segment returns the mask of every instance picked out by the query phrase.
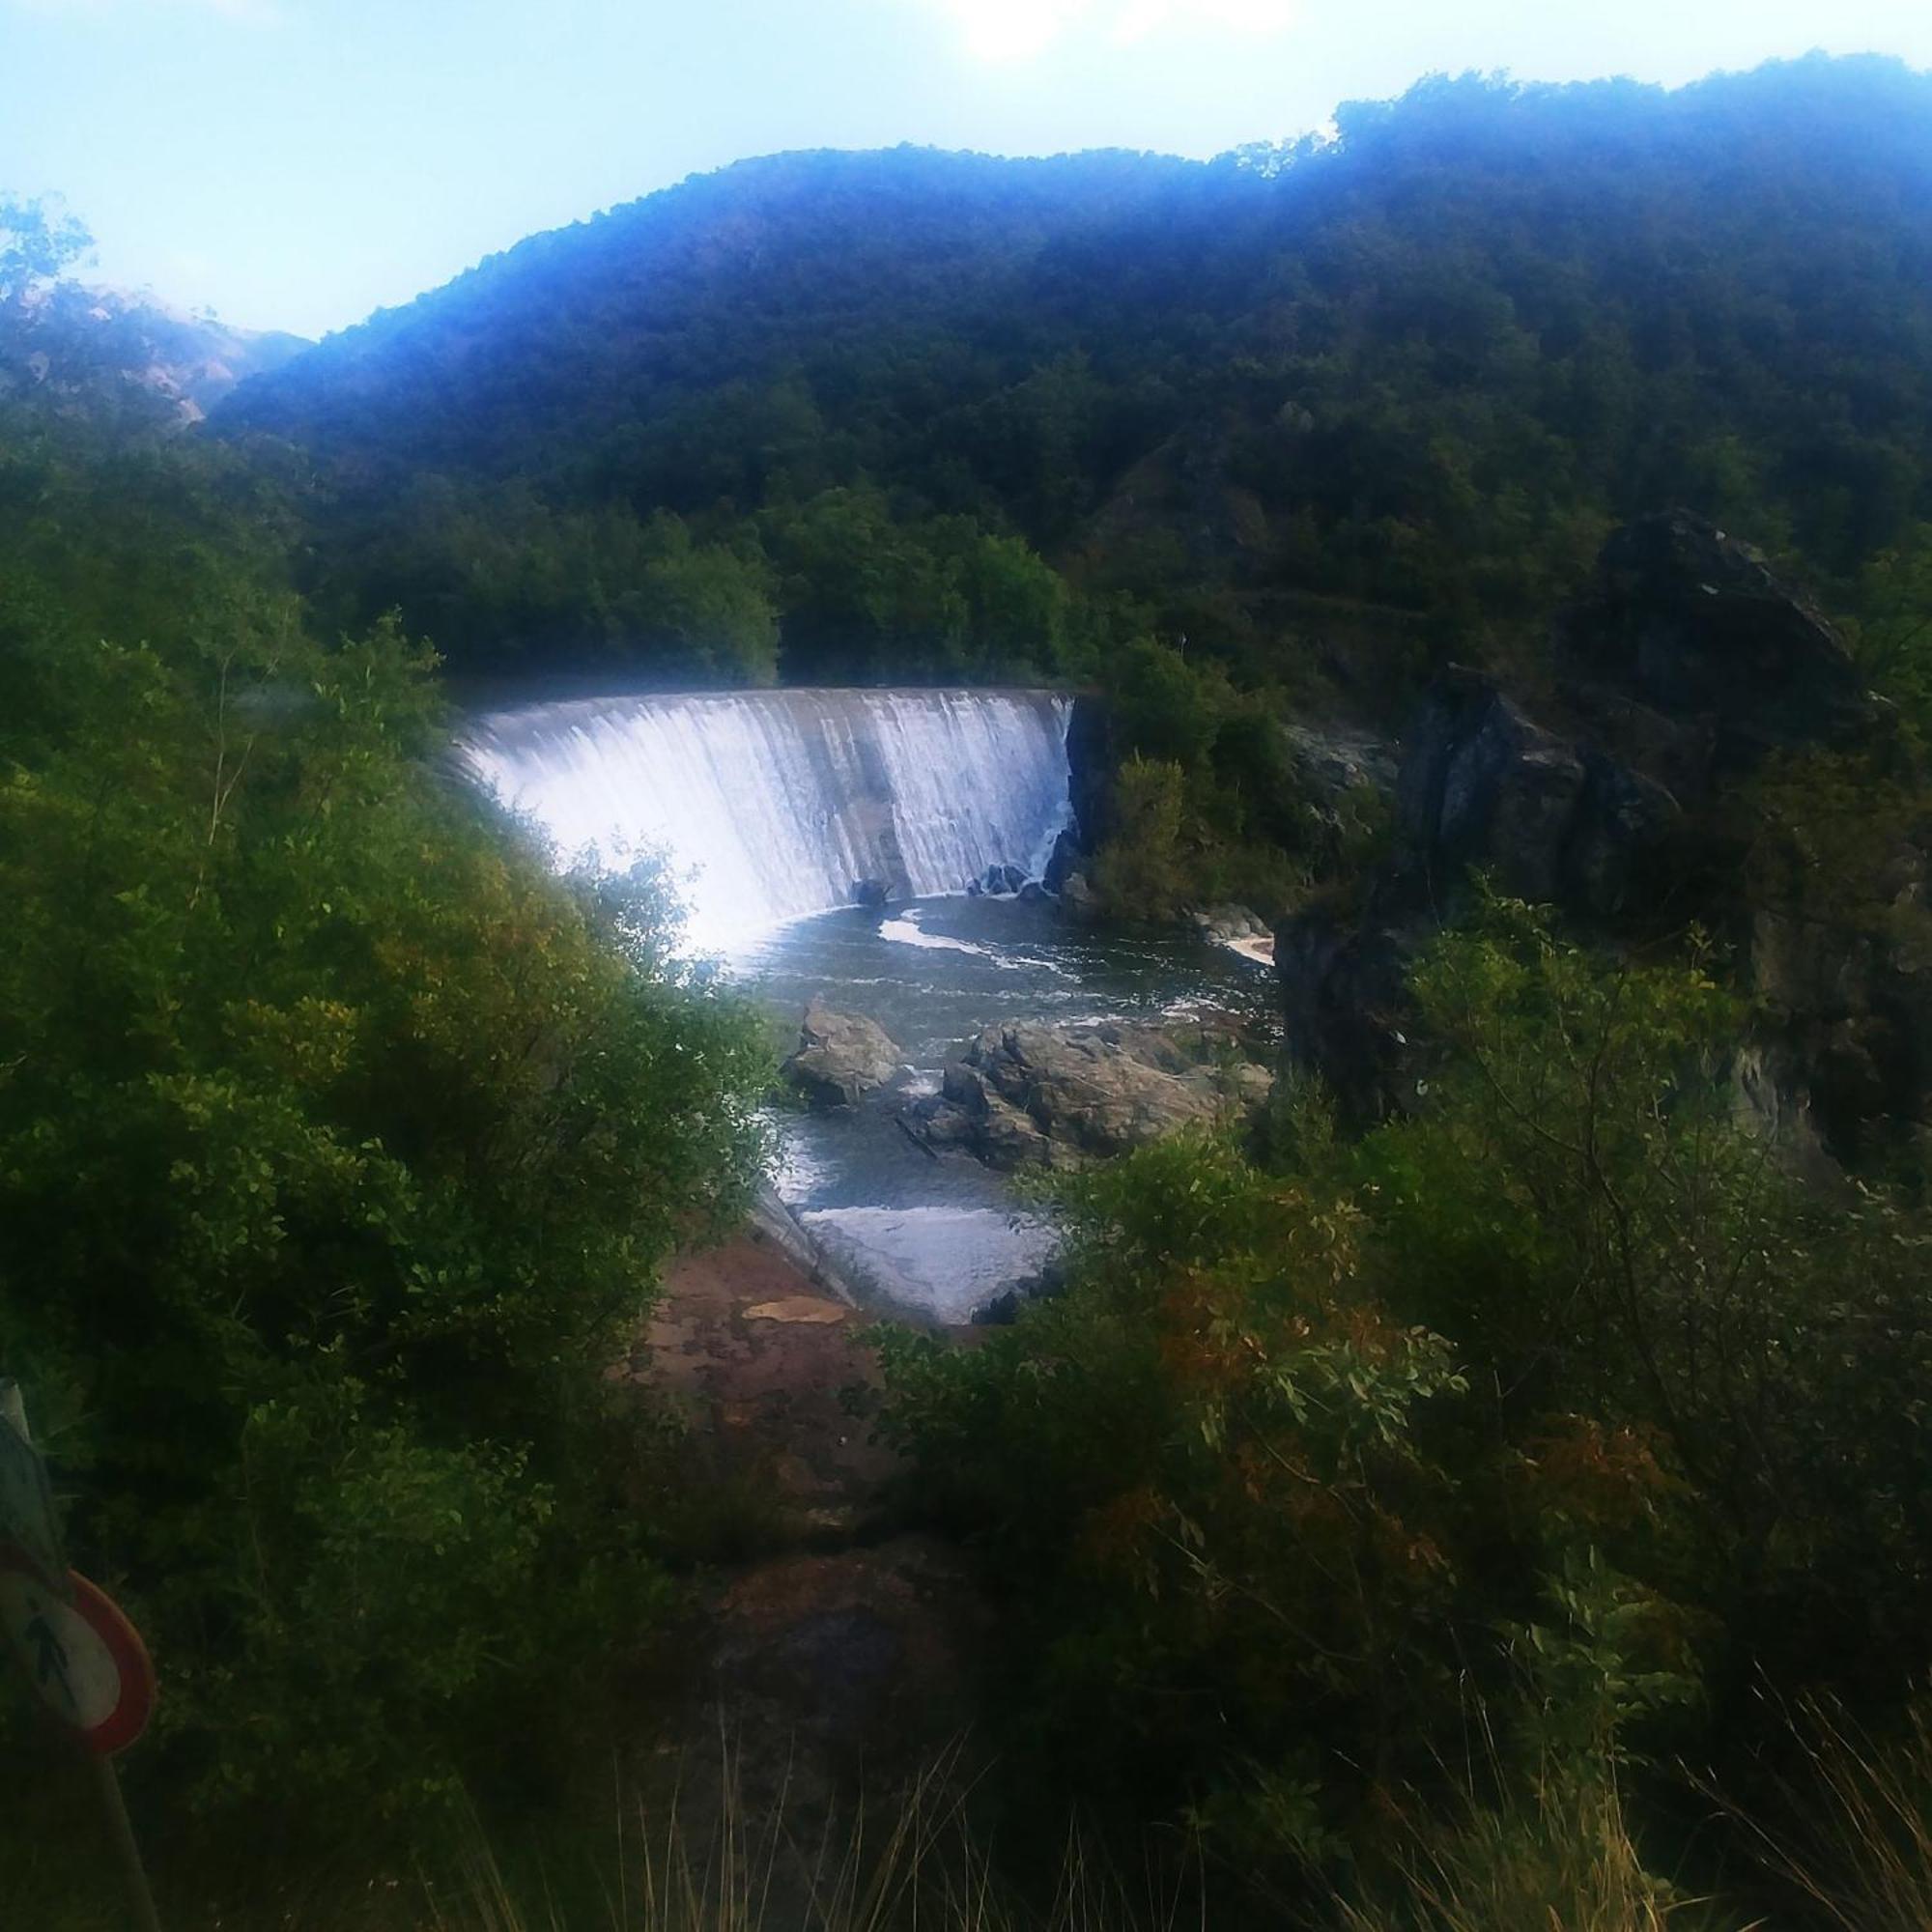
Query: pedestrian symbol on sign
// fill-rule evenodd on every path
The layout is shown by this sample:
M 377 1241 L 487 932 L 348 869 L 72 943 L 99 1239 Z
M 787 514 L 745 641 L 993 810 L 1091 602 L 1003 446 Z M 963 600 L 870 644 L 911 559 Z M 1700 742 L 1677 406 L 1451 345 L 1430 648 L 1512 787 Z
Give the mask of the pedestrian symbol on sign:
M 51 1678 L 56 1680 L 62 1699 L 71 1708 L 76 1703 L 69 1674 L 69 1656 L 43 1608 L 37 1605 L 22 1634 L 32 1650 L 37 1687 L 45 1688 Z

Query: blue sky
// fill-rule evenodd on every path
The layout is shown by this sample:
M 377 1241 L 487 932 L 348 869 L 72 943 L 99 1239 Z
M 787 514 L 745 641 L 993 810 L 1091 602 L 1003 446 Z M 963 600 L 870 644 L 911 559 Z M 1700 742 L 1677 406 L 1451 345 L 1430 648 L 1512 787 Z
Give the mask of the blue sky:
M 0 0 L 0 192 L 60 192 L 99 238 L 88 278 L 140 287 L 241 324 L 319 333 L 410 298 L 514 241 L 745 156 L 805 146 L 869 147 L 910 141 L 1024 155 L 1106 144 L 1207 156 L 1245 140 L 1293 135 L 1323 124 L 1337 99 L 1392 96 L 1427 71 L 1507 70 L 1526 79 L 1629 74 L 1670 83 L 1811 49 L 1891 52 L 1932 68 L 1932 0 Z

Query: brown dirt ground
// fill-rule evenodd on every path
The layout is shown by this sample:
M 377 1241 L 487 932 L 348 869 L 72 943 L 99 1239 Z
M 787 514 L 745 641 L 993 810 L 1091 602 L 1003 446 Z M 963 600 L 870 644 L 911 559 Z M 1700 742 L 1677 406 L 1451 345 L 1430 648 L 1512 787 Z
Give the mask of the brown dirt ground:
M 676 1706 L 656 1755 L 677 1760 L 687 1804 L 714 1783 L 726 1761 L 737 1804 L 782 1803 L 829 1818 L 857 1789 L 915 1776 L 956 1747 L 971 1722 L 973 1679 L 990 1624 L 983 1598 L 964 1553 L 938 1536 L 906 1531 L 895 1453 L 873 1440 L 867 1416 L 881 1384 L 876 1360 L 860 1336 L 874 1319 L 819 1289 L 778 1245 L 753 1229 L 714 1248 L 684 1254 L 668 1268 L 658 1308 L 631 1361 L 618 1371 L 683 1414 L 691 1480 L 713 1485 L 754 1517 L 754 1555 L 708 1574 L 694 1612 Z

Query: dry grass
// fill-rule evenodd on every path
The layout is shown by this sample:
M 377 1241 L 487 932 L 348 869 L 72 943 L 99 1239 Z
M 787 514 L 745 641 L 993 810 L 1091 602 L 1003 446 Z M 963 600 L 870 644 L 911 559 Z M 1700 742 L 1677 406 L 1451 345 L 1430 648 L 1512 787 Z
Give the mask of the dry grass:
M 786 1794 L 756 1809 L 746 1806 L 729 1759 L 712 1802 L 694 1804 L 678 1793 L 655 1814 L 634 1801 L 619 1808 L 601 1907 L 591 1916 L 507 1881 L 480 1833 L 454 1897 L 433 1902 L 422 1932 L 897 1932 L 900 1927 L 940 1932 L 1180 1932 L 1183 1891 L 1192 1898 L 1195 1887 L 1151 1875 L 1137 1889 L 1070 1835 L 1054 1900 L 1039 1910 L 1019 1905 L 968 1826 L 957 1762 L 951 1756 L 932 1766 L 887 1808 L 826 1821 L 808 1834 L 797 1832 Z
M 1716 1917 L 1711 1900 L 1685 1898 L 1647 1870 L 1629 1831 L 1620 1793 L 1610 1776 L 1586 1780 L 1545 1775 L 1530 1791 L 1498 1808 L 1468 1799 L 1451 1822 L 1412 1826 L 1409 1850 L 1396 1859 L 1394 1879 L 1376 1887 L 1368 1902 L 1341 1904 L 1338 1922 L 1349 1932 L 1748 1932 L 1735 1918 Z
M 1785 1785 L 1781 1809 L 1793 1823 L 1774 1830 L 1733 1806 L 1727 1808 L 1770 1873 L 1809 1905 L 1813 1921 L 1848 1932 L 1932 1932 L 1932 1707 L 1922 1698 L 1910 1712 L 1900 1736 L 1878 1743 L 1835 1706 L 1813 1701 L 1802 1705 L 1794 1719 L 1810 1770 L 1801 1785 Z
M 1012 1891 L 969 1826 L 957 1763 L 942 1761 L 890 1804 L 827 1819 L 789 1791 L 748 1805 L 730 1762 L 651 1805 L 627 1797 L 574 1853 L 552 1849 L 545 1864 L 507 1871 L 473 1822 L 440 1878 L 377 1882 L 298 1899 L 286 1893 L 218 1922 L 279 1932 L 1148 1932 L 1204 1931 L 1216 1920 L 1200 1866 L 1129 1875 L 1069 1835 L 1054 1897 L 1034 1901 Z M 1879 1745 L 1834 1709 L 1810 1705 L 1794 1714 L 1805 1764 L 1784 1790 L 1776 1826 L 1717 1801 L 1785 1901 L 1771 1920 L 1751 1919 L 1713 1899 L 1687 1898 L 1645 1867 L 1613 1778 L 1546 1775 L 1498 1803 L 1499 1778 L 1465 1776 L 1449 1813 L 1419 1813 L 1399 1827 L 1400 1850 L 1312 1918 L 1277 1917 L 1330 1932 L 1746 1932 L 1791 1923 L 1853 1932 L 1932 1932 L 1932 1706 L 1921 1705 L 1898 1737 Z M 102 1932 L 121 1921 L 116 1905 L 48 1899 L 42 1910 L 16 1892 L 0 1901 L 0 1923 L 45 1932 Z

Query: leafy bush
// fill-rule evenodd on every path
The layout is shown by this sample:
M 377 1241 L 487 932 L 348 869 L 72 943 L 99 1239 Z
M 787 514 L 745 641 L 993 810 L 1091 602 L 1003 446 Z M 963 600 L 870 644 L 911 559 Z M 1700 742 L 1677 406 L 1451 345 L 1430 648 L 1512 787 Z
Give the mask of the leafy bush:
M 327 649 L 233 556 L 205 555 L 201 588 L 162 642 L 105 642 L 64 622 L 45 531 L 0 560 L 14 707 L 0 727 L 0 886 L 11 926 L 0 967 L 0 1358 L 25 1384 L 67 1501 L 74 1561 L 123 1595 L 161 1666 L 164 1755 L 140 1762 L 209 1805 L 272 1797 L 277 1814 L 330 1824 L 449 1791 L 467 1741 L 515 1726 L 531 1697 L 565 1694 L 586 1633 L 650 1610 L 662 1588 L 612 1496 L 600 1376 L 671 1244 L 729 1218 L 743 1203 L 757 1154 L 751 1111 L 765 1070 L 754 1029 L 717 994 L 617 944 L 637 910 L 555 879 L 447 773 L 432 658 L 387 626 Z
M 1504 901 L 1422 957 L 1412 990 L 1437 1054 L 1413 1117 L 1346 1146 L 1305 1096 L 1284 1108 L 1267 1166 L 1222 1140 L 1174 1139 L 1073 1184 L 1066 1291 L 972 1352 L 900 1337 L 888 1343 L 889 1425 L 943 1504 L 988 1541 L 1021 1633 L 1013 1721 L 1056 1779 L 1208 1825 L 1248 1849 L 1323 1857 L 1391 1846 L 1389 1820 L 1453 1780 L 1474 1700 L 1498 1718 L 1497 1794 L 1552 1777 L 1588 1812 L 1622 1765 L 1711 1736 L 1739 1750 L 1753 1732 L 1747 1687 L 1819 1678 L 1890 1696 L 1927 1661 L 1919 1605 L 1932 1575 L 1932 1466 L 1924 1425 L 1932 1339 L 1921 1285 L 1929 1234 L 1916 1208 L 1864 1189 L 1807 1190 L 1741 1108 L 1729 1074 L 1744 1017 L 1701 955 L 1657 965 L 1607 959 L 1558 942 L 1530 909 Z

